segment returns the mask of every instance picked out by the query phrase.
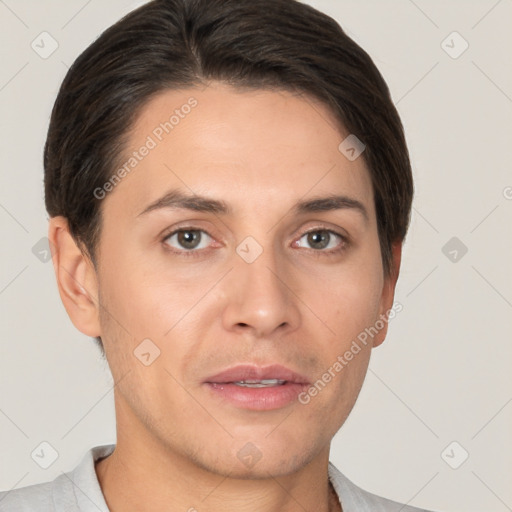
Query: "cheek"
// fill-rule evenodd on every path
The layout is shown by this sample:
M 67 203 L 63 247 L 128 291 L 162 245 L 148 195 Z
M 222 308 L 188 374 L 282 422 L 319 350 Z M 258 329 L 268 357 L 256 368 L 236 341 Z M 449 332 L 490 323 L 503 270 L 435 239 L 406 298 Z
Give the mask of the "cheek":
M 311 298 L 311 303 L 316 303 L 315 307 L 319 314 L 336 334 L 337 340 L 351 340 L 367 327 L 373 324 L 378 317 L 383 286 L 383 277 L 379 264 L 370 264 L 356 268 L 349 268 L 341 269 L 324 282 L 324 292 L 320 293 L 315 291 Z
M 187 300 L 187 292 L 169 279 L 170 275 L 162 275 L 145 262 L 132 258 L 115 257 L 113 253 L 110 261 L 105 261 L 100 275 L 99 286 L 102 293 L 103 304 L 111 315 L 122 327 L 136 339 L 141 338 L 161 337 L 165 332 L 170 329 L 179 318 L 179 314 Z

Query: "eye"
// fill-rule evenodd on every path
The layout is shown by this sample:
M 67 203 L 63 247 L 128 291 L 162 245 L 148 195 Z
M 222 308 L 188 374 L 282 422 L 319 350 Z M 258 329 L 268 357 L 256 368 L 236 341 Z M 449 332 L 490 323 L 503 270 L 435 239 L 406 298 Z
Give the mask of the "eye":
M 182 251 L 184 250 L 189 251 L 203 249 L 208 247 L 209 239 L 211 240 L 211 237 L 204 230 L 188 228 L 183 228 L 173 232 L 164 239 L 164 242 L 173 248 Z
M 304 243 L 308 244 L 313 249 L 329 253 L 341 251 L 345 248 L 346 242 L 346 238 L 343 236 L 331 230 L 323 229 L 317 229 L 305 233 L 294 245 L 297 247 L 305 247 Z M 305 239 L 305 243 L 301 241 Z
M 162 241 L 167 245 L 175 252 L 187 256 L 197 255 L 201 254 L 201 250 L 208 248 L 213 240 L 211 236 L 204 230 L 191 227 L 186 227 L 175 230 L 166 236 Z M 318 252 L 329 254 L 341 252 L 347 247 L 348 241 L 346 237 L 329 229 L 315 229 L 304 234 L 300 239 L 293 243 L 293 247 L 306 247 Z

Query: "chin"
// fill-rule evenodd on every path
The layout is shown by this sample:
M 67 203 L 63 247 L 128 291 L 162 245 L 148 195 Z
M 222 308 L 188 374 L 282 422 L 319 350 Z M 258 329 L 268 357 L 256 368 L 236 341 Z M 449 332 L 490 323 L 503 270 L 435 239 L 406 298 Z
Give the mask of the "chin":
M 267 479 L 271 477 L 282 477 L 297 472 L 311 462 L 314 458 L 319 456 L 321 449 L 317 449 L 313 446 L 306 446 L 306 442 L 292 446 L 282 439 L 271 442 L 262 436 L 261 440 L 249 441 L 243 441 L 237 440 L 233 442 L 231 447 L 211 447 L 220 451 L 218 453 L 212 452 L 207 453 L 203 451 L 194 457 L 195 464 L 207 471 L 227 477 L 242 479 Z
M 264 456 L 256 462 L 241 462 L 237 459 L 223 462 L 219 461 L 210 467 L 205 467 L 205 469 L 224 476 L 237 479 L 250 480 L 263 480 L 263 479 L 283 477 L 298 471 L 306 465 L 312 457 L 307 457 L 295 455 L 285 458 L 284 452 L 280 454 L 275 454 L 272 459 Z

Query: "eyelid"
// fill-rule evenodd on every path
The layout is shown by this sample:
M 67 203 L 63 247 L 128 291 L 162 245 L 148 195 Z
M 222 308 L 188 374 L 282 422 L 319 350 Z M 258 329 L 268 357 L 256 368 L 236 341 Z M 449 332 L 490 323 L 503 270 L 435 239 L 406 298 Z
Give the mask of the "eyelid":
M 349 237 L 346 235 L 341 233 L 335 229 L 325 226 L 319 225 L 306 231 L 302 233 L 301 237 L 312 232 L 325 231 L 332 233 L 338 236 L 343 239 L 348 241 Z
M 170 238 L 179 232 L 188 231 L 198 231 L 205 234 L 213 240 L 216 241 L 215 237 L 212 235 L 205 229 L 189 224 L 177 227 L 175 226 L 169 230 L 164 231 L 164 234 L 160 237 L 162 243 L 166 248 L 166 249 L 174 254 L 181 255 L 188 257 L 201 256 L 204 252 L 213 249 L 210 247 L 199 249 L 190 249 L 192 250 L 181 249 L 181 250 L 171 246 L 165 242 Z
M 157 237 L 162 241 L 164 241 L 174 234 L 181 231 L 199 231 L 207 234 L 210 238 L 215 239 L 215 236 L 211 234 L 208 230 L 202 227 L 193 224 L 194 221 L 189 221 L 189 223 L 184 223 L 180 225 L 174 225 L 163 230 Z
M 349 236 L 341 233 L 334 229 L 324 226 L 320 225 L 310 229 L 301 234 L 296 241 L 300 240 L 302 238 L 310 233 L 325 231 L 338 237 L 342 240 L 338 247 L 326 250 L 310 249 L 306 248 L 308 251 L 318 255 L 326 254 L 326 255 L 339 253 L 346 249 L 351 242 Z
M 309 251 L 319 255 L 324 254 L 334 254 L 343 251 L 350 242 L 350 238 L 349 236 L 329 227 L 325 225 L 319 224 L 303 232 L 298 237 L 294 236 L 294 243 L 310 233 L 325 231 L 337 236 L 342 240 L 341 247 L 328 250 L 309 249 L 305 249 Z M 184 224 L 186 225 L 171 228 L 165 231 L 161 238 L 162 243 L 164 243 L 172 236 L 183 231 L 198 231 L 204 233 L 212 239 L 216 241 L 215 237 L 208 232 L 207 230 L 191 224 Z M 200 255 L 207 251 L 211 250 L 211 247 L 199 249 L 192 249 L 188 250 L 184 249 L 180 250 L 165 244 L 172 253 L 181 255 L 190 256 Z

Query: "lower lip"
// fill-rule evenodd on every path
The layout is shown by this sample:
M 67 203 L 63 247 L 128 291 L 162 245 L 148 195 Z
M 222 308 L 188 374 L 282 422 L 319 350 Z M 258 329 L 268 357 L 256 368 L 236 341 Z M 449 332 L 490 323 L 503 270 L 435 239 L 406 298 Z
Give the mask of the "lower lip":
M 304 384 L 292 383 L 288 383 L 278 386 L 254 388 L 239 386 L 232 383 L 205 383 L 214 395 L 224 399 L 237 407 L 256 411 L 272 410 L 282 408 L 297 400 L 297 396 L 308 386 Z

